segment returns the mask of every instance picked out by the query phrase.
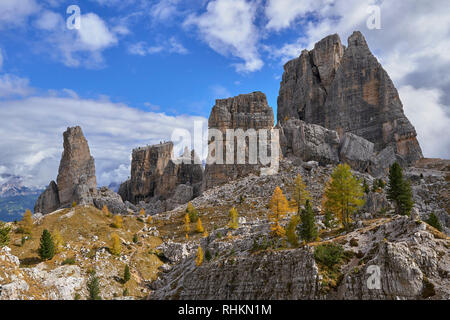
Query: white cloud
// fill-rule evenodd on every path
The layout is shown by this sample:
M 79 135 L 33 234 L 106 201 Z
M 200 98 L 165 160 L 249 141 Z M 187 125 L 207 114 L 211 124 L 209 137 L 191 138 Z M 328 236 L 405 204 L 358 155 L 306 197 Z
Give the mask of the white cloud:
M 130 155 L 133 148 L 150 144 L 158 143 L 162 140 L 170 140 L 172 132 L 175 128 L 187 129 L 192 132 L 194 120 L 200 120 L 207 124 L 206 118 L 183 115 L 179 116 L 169 116 L 162 113 L 147 112 L 129 107 L 123 104 L 113 103 L 106 100 L 92 100 L 52 96 L 44 97 L 30 97 L 25 99 L 5 101 L 0 101 L 0 136 L 9 138 L 0 140 L 0 149 L 2 153 L 0 165 L 8 168 L 7 172 L 26 177 L 26 185 L 36 185 L 40 186 L 48 184 L 50 180 L 56 177 L 62 149 L 62 134 L 68 126 L 80 125 L 88 140 L 91 151 L 96 160 L 96 168 L 99 185 L 107 185 L 111 182 L 125 181 L 129 174 Z
M 267 28 L 272 29 L 278 31 L 285 28 L 289 27 L 298 17 L 314 11 L 318 9 L 322 5 L 321 1 L 315 0 L 304 0 L 300 1 L 296 0 L 268 0 L 266 4 L 265 11 L 266 16 L 268 19 Z
M 29 80 L 25 78 L 21 78 L 11 74 L 4 74 L 0 76 L 0 98 L 5 98 L 17 96 L 26 96 L 32 93 L 33 89 L 29 85 Z
M 196 26 L 202 39 L 215 51 L 223 55 L 231 55 L 244 60 L 244 63 L 239 63 L 235 65 L 237 71 L 251 72 L 256 71 L 262 68 L 264 64 L 259 55 L 258 50 L 258 45 L 259 35 L 258 30 L 254 23 L 256 17 L 257 7 L 257 2 L 242 0 L 215 0 L 208 3 L 206 11 L 200 15 L 191 14 L 184 23 L 185 27 Z
M 54 58 L 63 62 L 66 66 L 73 67 L 83 66 L 88 68 L 101 66 L 103 62 L 102 52 L 105 50 L 118 44 L 118 35 L 127 34 L 127 30 L 119 26 L 110 29 L 105 22 L 97 15 L 93 13 L 88 13 L 81 16 L 81 29 L 68 30 L 63 16 L 51 11 L 44 11 L 34 23 L 41 31 L 45 42 L 37 45 L 38 50 L 49 52 L 48 45 L 53 47 L 50 53 Z
M 143 41 L 130 45 L 128 49 L 129 53 L 136 55 L 144 56 L 158 53 L 165 52 L 179 54 L 186 54 L 190 52 L 174 37 L 170 38 L 154 46 L 150 46 L 145 42 Z
M 415 126 L 422 149 L 425 157 L 438 157 L 450 159 L 450 137 L 447 133 L 450 127 L 450 116 L 444 112 L 445 107 L 440 102 L 443 93 L 437 89 L 416 89 L 411 86 L 403 86 L 398 90 L 405 107 L 405 113 Z
M 13 27 L 22 26 L 28 17 L 34 14 L 39 11 L 39 6 L 35 0 L 0 0 L 0 30 Z
M 178 13 L 177 6 L 177 4 L 181 1 L 179 0 L 159 0 L 157 3 L 152 6 L 150 10 L 150 14 L 153 19 L 164 20 L 171 18 Z

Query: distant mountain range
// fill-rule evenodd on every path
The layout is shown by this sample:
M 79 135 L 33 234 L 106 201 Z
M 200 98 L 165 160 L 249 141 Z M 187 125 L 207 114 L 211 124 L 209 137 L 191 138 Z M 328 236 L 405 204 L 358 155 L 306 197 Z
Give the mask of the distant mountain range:
M 10 174 L 0 174 L 0 220 L 8 222 L 21 219 L 26 209 L 29 209 L 33 211 L 34 205 L 42 190 L 38 188 L 33 188 L 25 186 L 23 182 L 24 181 L 23 177 Z

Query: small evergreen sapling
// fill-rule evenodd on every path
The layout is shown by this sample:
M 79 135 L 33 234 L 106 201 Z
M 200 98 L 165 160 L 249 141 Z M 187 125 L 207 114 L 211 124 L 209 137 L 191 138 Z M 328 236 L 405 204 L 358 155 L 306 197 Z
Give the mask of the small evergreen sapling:
M 45 229 L 41 237 L 40 242 L 40 246 L 38 250 L 39 257 L 43 260 L 50 260 L 54 257 L 55 253 L 55 248 L 54 243 L 52 237 L 50 233 L 47 229 Z

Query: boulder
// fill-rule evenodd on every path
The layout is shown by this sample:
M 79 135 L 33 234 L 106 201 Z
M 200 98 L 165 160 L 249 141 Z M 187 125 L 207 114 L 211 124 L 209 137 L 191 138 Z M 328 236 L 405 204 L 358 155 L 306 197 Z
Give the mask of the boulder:
M 47 214 L 52 212 L 58 209 L 60 205 L 58 190 L 57 186 L 55 181 L 51 181 L 47 188 L 45 190 L 39 197 L 34 207 L 34 212 L 37 213 Z
M 342 140 L 339 153 L 341 162 L 344 162 L 348 164 L 355 170 L 362 172 L 366 171 L 370 163 L 373 153 L 374 147 L 373 143 L 361 137 L 355 135 L 351 133 L 345 133 L 345 134 Z
M 103 187 L 98 190 L 97 196 L 93 200 L 94 205 L 101 210 L 106 205 L 109 211 L 114 214 L 128 214 L 128 207 L 124 203 L 121 197 L 116 193 L 106 187 Z
M 280 127 L 280 146 L 285 156 L 292 155 L 301 159 L 306 162 L 311 161 L 317 161 L 320 165 L 335 164 L 339 162 L 339 148 L 340 140 L 336 131 L 330 130 L 318 125 L 309 124 L 297 119 L 298 120 L 288 120 Z

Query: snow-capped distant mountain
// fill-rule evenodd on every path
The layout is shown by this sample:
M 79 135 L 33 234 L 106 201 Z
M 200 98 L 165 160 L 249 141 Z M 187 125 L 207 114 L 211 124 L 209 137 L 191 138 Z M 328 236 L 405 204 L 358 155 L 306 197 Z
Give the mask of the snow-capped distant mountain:
M 5 197 L 22 196 L 35 195 L 35 194 L 39 195 L 42 190 L 37 188 L 29 187 L 25 186 L 23 182 L 23 178 L 19 176 L 8 174 L 0 174 L 0 197 L 4 198 Z

